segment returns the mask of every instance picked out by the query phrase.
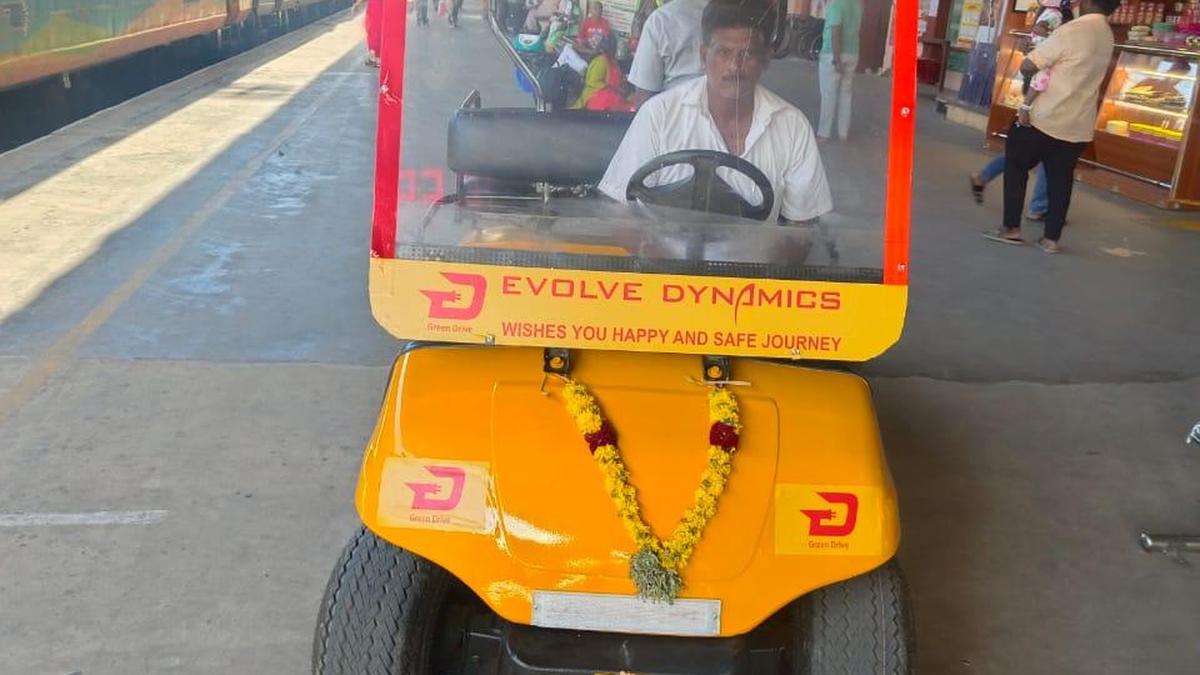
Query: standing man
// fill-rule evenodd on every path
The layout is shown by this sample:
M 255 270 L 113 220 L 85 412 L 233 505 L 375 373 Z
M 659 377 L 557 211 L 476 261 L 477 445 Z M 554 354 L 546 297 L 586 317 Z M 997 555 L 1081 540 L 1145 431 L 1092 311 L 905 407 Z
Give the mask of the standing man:
M 851 118 L 853 77 L 858 63 L 859 41 L 863 11 L 862 0 L 832 0 L 826 5 L 822 46 L 819 58 L 819 82 L 821 99 L 820 116 L 817 134 L 819 140 L 825 141 L 831 138 L 835 121 L 837 126 L 837 135 L 843 142 L 847 139 Z
M 1018 110 L 1018 117 L 1010 129 L 1006 147 L 1003 223 L 1002 229 L 984 236 L 1003 243 L 1022 244 L 1020 227 L 1029 171 L 1040 162 L 1045 168 L 1048 202 L 1043 235 L 1038 241 L 1039 248 L 1048 253 L 1059 253 L 1058 243 L 1069 206 L 1077 160 L 1087 143 L 1092 140 L 1098 112 L 1097 97 L 1111 57 L 1114 39 L 1106 17 L 1119 6 L 1120 0 L 1082 0 L 1080 17 L 1061 26 L 1040 45 L 1027 55 L 1021 67 L 1022 73 L 1030 78 L 1040 70 L 1053 68 L 1054 73 L 1045 90 L 1030 105 L 1022 104 Z
M 649 15 L 640 36 L 628 79 L 636 88 L 634 103 L 638 107 L 652 96 L 703 74 L 704 70 L 700 60 L 701 18 L 708 0 L 672 0 Z

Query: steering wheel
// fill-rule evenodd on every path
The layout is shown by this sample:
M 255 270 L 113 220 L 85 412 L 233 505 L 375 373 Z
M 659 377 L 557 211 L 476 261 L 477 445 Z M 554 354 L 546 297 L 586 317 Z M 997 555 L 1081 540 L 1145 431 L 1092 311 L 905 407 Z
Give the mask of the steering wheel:
M 699 211 L 725 213 L 750 219 L 765 220 L 773 210 L 774 192 L 769 180 L 762 171 L 746 160 L 725 152 L 709 150 L 690 149 L 671 152 L 655 158 L 645 164 L 632 175 L 627 186 L 626 199 L 686 208 Z M 762 194 L 762 202 L 756 206 L 749 203 L 715 173 L 718 167 L 729 168 L 751 179 Z M 645 179 L 652 174 L 667 167 L 687 164 L 695 171 L 689 180 L 652 187 L 645 184 Z

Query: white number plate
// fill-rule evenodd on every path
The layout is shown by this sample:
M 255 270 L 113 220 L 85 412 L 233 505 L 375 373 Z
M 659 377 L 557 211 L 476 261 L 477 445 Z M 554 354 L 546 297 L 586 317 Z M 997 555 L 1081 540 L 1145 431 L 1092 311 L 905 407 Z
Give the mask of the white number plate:
M 532 624 L 540 627 L 595 631 L 690 636 L 715 636 L 719 634 L 721 606 L 720 600 L 698 599 L 678 599 L 672 604 L 654 603 L 632 596 L 546 591 L 534 591 Z

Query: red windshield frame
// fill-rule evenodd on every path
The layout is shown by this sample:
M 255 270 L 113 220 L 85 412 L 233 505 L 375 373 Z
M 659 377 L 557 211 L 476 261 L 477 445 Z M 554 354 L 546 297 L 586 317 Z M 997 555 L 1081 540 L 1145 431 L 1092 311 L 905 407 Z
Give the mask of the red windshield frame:
M 896 0 L 894 7 L 892 96 L 883 238 L 883 283 L 890 285 L 908 285 L 909 267 L 913 151 L 916 107 L 917 0 Z M 397 226 L 398 192 L 402 151 L 403 105 L 407 18 L 407 0 L 379 0 L 382 4 L 380 59 L 374 198 L 371 245 L 372 257 L 394 258 Z

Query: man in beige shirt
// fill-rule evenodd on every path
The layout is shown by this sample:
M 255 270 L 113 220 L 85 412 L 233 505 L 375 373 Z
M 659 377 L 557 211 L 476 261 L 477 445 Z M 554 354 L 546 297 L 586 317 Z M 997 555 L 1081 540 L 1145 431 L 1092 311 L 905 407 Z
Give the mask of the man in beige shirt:
M 1048 196 L 1043 235 L 1037 243 L 1047 253 L 1059 253 L 1058 243 L 1069 206 L 1077 159 L 1092 137 L 1097 118 L 1099 90 L 1110 62 L 1114 42 L 1107 18 L 1119 5 L 1120 0 L 1082 0 L 1079 17 L 1062 25 L 1039 46 L 1028 54 L 1021 67 L 1023 73 L 1030 76 L 1044 69 L 1053 69 L 1047 88 L 1029 105 L 1021 104 L 1017 120 L 1009 130 L 1006 145 L 1003 228 L 986 236 L 993 240 L 1015 244 L 1023 243 L 1020 228 L 1029 171 L 1041 162 L 1045 167 Z

